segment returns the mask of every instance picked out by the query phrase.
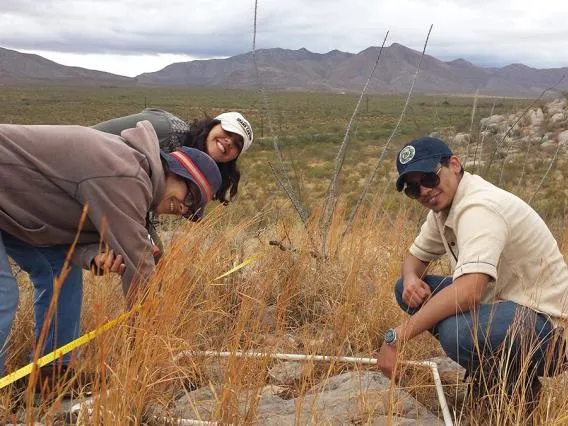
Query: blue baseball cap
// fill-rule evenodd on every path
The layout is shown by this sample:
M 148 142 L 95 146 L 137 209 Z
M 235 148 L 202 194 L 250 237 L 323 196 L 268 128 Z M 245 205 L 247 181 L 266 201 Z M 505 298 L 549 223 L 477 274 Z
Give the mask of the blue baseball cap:
M 412 141 L 403 147 L 397 156 L 396 162 L 399 175 L 396 184 L 396 189 L 400 192 L 404 189 L 405 177 L 408 173 L 415 172 L 420 172 L 427 173 L 435 171 L 441 159 L 452 156 L 453 154 L 449 147 L 441 140 L 433 137 L 422 137 Z

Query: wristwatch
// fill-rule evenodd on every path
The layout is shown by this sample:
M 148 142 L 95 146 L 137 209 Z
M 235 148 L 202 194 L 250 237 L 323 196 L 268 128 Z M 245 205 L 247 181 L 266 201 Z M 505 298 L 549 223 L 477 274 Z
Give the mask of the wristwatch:
M 387 344 L 391 345 L 395 345 L 397 338 L 397 334 L 395 330 L 391 328 L 392 329 L 388 329 L 384 334 L 384 342 Z

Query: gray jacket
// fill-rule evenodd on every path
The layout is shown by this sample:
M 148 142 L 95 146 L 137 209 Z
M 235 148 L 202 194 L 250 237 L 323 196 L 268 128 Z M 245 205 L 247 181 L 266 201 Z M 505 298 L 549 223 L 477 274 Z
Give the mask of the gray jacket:
M 165 188 L 165 177 L 160 158 L 156 134 L 150 122 L 139 122 L 137 127 L 123 131 L 121 137 L 80 126 L 52 126 L 0 125 L 0 229 L 32 245 L 72 244 L 76 238 L 79 245 L 73 257 L 76 262 L 87 268 L 98 251 L 101 239 L 124 258 L 126 269 L 123 278 L 123 289 L 126 293 L 133 282 L 145 281 L 155 269 L 145 224 L 147 214 L 163 196 Z M 88 208 L 86 221 L 81 225 L 80 220 L 84 205 Z

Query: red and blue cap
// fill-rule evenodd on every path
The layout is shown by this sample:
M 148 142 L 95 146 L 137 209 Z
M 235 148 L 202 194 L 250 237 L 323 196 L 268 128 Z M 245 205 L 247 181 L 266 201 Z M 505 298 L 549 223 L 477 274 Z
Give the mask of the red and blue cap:
M 413 140 L 403 147 L 398 154 L 396 160 L 397 168 L 399 175 L 396 184 L 396 189 L 400 192 L 404 189 L 405 177 L 408 173 L 415 172 L 421 172 L 425 173 L 434 172 L 437 168 L 442 158 L 451 157 L 453 154 L 448 145 L 439 139 L 431 137 L 424 137 Z
M 200 192 L 200 200 L 198 212 L 198 216 L 202 216 L 206 204 L 213 199 L 217 191 L 220 189 L 222 178 L 218 167 L 214 160 L 207 154 L 195 148 L 182 147 L 177 150 L 170 153 L 160 152 L 161 157 L 166 161 L 169 171 L 197 185 Z

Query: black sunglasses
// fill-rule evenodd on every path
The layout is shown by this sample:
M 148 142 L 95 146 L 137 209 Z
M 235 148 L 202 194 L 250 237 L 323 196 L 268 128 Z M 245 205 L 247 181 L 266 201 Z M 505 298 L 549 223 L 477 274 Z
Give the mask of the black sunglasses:
M 404 193 L 410 198 L 415 199 L 419 198 L 421 191 L 421 187 L 430 188 L 434 188 L 438 186 L 440 182 L 439 174 L 441 170 L 441 166 L 434 172 L 424 173 L 418 182 L 405 182 Z

